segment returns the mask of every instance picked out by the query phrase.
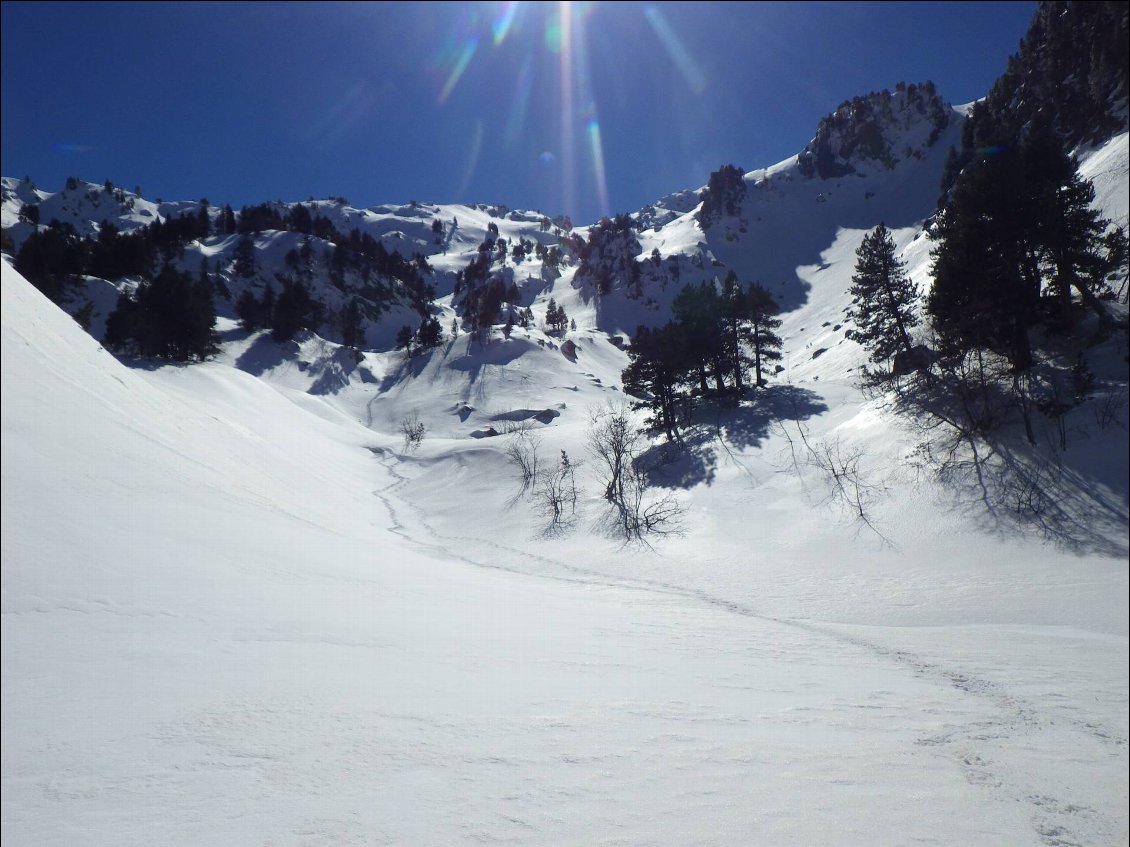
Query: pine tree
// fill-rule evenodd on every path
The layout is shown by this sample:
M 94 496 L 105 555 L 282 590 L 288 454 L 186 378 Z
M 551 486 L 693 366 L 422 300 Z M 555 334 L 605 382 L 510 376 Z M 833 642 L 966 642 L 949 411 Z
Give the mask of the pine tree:
M 175 361 L 202 360 L 218 352 L 217 337 L 214 329 L 216 318 L 210 285 L 166 265 L 154 279 L 140 284 L 135 299 L 122 294 L 114 311 L 108 318 L 105 342 L 111 349 L 134 349 L 138 355 Z
M 728 336 L 724 329 L 723 320 L 724 302 L 711 282 L 703 282 L 696 286 L 686 285 L 672 302 L 672 312 L 676 322 L 683 328 L 687 342 L 687 354 L 697 375 L 700 393 L 704 396 L 709 393 L 708 377 L 713 377 L 718 395 L 725 392 L 724 376 L 729 369 L 733 357 L 727 347 Z
M 775 317 L 779 310 L 778 305 L 767 290 L 758 283 L 752 283 L 746 295 L 746 311 L 748 322 L 743 338 L 752 348 L 755 373 L 755 387 L 763 387 L 766 383 L 763 374 L 763 368 L 768 362 L 779 361 L 782 357 L 780 350 L 783 341 L 774 331 L 781 326 L 781 320 Z
M 274 306 L 270 321 L 272 339 L 279 341 L 290 341 L 300 329 L 316 329 L 321 320 L 323 311 L 321 303 L 313 299 L 303 282 L 282 278 L 283 290 Z
M 256 269 L 256 248 L 253 236 L 249 233 L 243 233 L 236 243 L 236 251 L 233 270 L 236 275 L 246 279 L 254 276 Z
M 947 352 L 958 353 L 976 349 L 990 350 L 1006 356 L 1015 374 L 1027 371 L 1036 363 L 1028 331 L 1046 320 L 1041 301 L 1046 289 L 1055 302 L 1053 328 L 1071 326 L 1071 289 L 1109 326 L 1110 318 L 1090 286 L 1100 279 L 1108 261 L 1102 235 L 1106 224 L 1090 206 L 1094 187 L 1078 176 L 1075 161 L 1064 152 L 1045 122 L 1035 121 L 1018 142 L 1010 145 L 1008 137 L 962 171 L 930 237 L 939 243 L 934 252 L 934 284 L 926 306 Z
M 662 328 L 653 330 L 641 325 L 632 340 L 628 353 L 630 363 L 621 376 L 625 393 L 641 399 L 637 406 L 648 408 L 652 413 L 646 421 L 653 432 L 664 432 L 669 440 L 677 439 L 678 435 L 677 405 L 680 397 L 678 387 L 686 380 L 691 370 L 688 358 L 688 345 L 685 331 L 679 324 L 672 322 Z
M 404 325 L 398 331 L 396 338 L 396 349 L 405 349 L 410 357 L 412 353 L 412 345 L 414 338 L 414 334 L 410 326 Z
M 359 300 L 355 297 L 349 300 L 341 309 L 339 315 L 343 343 L 347 346 L 358 350 L 365 342 L 365 332 Z
M 235 305 L 235 312 L 240 324 L 245 330 L 252 332 L 266 326 L 269 322 L 269 317 L 265 316 L 263 305 L 255 296 L 249 287 L 242 292 Z
M 442 330 L 439 322 L 436 317 L 432 316 L 427 318 L 422 322 L 417 334 L 417 340 L 422 349 L 431 349 L 439 346 L 442 338 Z
M 897 259 L 893 238 L 881 222 L 873 232 L 865 236 L 856 252 L 857 262 L 850 289 L 853 299 L 848 317 L 855 322 L 856 328 L 848 330 L 847 337 L 869 349 L 871 362 L 876 363 L 886 362 L 900 352 L 910 353 L 913 347 L 909 331 L 919 323 L 916 307 L 918 295 L 912 282 L 905 272 L 905 264 Z
M 723 312 L 723 320 L 727 337 L 727 348 L 731 358 L 730 366 L 734 375 L 736 393 L 740 395 L 744 392 L 744 377 L 746 369 L 753 364 L 753 360 L 745 354 L 742 343 L 749 327 L 750 314 L 748 293 L 741 288 L 736 272 L 730 270 L 724 279 L 722 296 Z

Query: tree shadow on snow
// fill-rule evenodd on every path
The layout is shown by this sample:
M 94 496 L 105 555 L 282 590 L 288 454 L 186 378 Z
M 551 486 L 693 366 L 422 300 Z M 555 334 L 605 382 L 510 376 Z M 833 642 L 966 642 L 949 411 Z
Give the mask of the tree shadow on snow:
M 259 336 L 238 358 L 234 363 L 237 368 L 257 377 L 278 366 L 287 358 L 281 345 L 270 338 L 270 334 L 264 333 Z
M 683 430 L 681 441 L 660 443 L 652 446 L 642 453 L 636 461 L 637 466 L 644 472 L 650 485 L 662 488 L 679 488 L 688 489 L 703 483 L 709 486 L 713 483 L 718 462 L 717 454 L 713 444 L 713 433 L 706 427 L 697 425 Z
M 696 413 L 695 422 L 684 428 L 680 441 L 655 444 L 641 455 L 638 462 L 651 485 L 664 488 L 690 488 L 699 484 L 712 485 L 718 464 L 717 439 L 723 439 L 727 445 L 741 448 L 760 447 L 775 422 L 786 420 L 804 420 L 829 410 L 822 398 L 811 390 L 791 385 L 775 385 L 756 390 L 739 405 L 730 407 L 709 403 L 703 404 Z
M 1005 416 L 991 435 L 972 438 L 958 435 L 951 427 L 941 427 L 933 416 L 922 412 L 924 398 L 935 399 L 920 391 L 913 395 L 915 402 L 897 406 L 921 437 L 916 455 L 918 471 L 939 481 L 948 500 L 948 507 L 995 536 L 1004 539 L 1035 533 L 1048 543 L 1078 555 L 1099 555 L 1125 559 L 1130 551 L 1126 530 L 1130 509 L 1130 490 L 1125 449 L 1126 424 L 1122 410 L 1112 417 L 1086 404 L 1070 411 L 1058 422 L 1033 409 L 1032 422 L 1035 445 L 1026 440 L 1014 410 L 997 411 Z
M 718 415 L 718 429 L 724 432 L 728 443 L 739 448 L 760 447 L 775 422 L 792 420 L 801 421 L 828 411 L 828 407 L 821 396 L 808 389 L 789 384 L 780 384 L 768 386 L 755 390 L 747 401 L 732 409 L 720 409 Z

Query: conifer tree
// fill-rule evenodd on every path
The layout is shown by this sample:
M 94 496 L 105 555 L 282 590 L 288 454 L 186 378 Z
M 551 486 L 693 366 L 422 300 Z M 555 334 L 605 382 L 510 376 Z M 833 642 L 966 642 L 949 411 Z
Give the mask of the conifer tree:
M 283 289 L 276 302 L 270 320 L 272 338 L 277 341 L 290 341 L 300 329 L 316 329 L 321 320 L 323 310 L 321 303 L 313 299 L 303 282 L 282 277 Z
M 766 383 L 763 377 L 763 369 L 769 362 L 778 361 L 783 357 L 780 351 L 782 341 L 775 331 L 781 324 L 781 320 L 775 317 L 779 310 L 778 305 L 767 290 L 758 283 L 752 283 L 746 295 L 746 312 L 748 324 L 745 330 L 744 340 L 750 345 L 753 354 L 752 358 L 755 371 L 755 387 L 763 387 Z
M 254 331 L 262 326 L 261 315 L 261 305 L 250 289 L 245 289 L 235 303 L 235 312 L 240 324 L 245 330 Z
M 108 318 L 105 342 L 111 349 L 133 349 L 141 356 L 180 361 L 206 358 L 217 351 L 217 337 L 214 329 L 216 318 L 210 285 L 166 265 L 152 281 L 146 281 L 138 288 L 135 299 L 122 293 L 115 309 Z
M 438 320 L 435 316 L 430 316 L 423 321 L 417 333 L 417 340 L 421 348 L 426 349 L 431 349 L 439 346 L 442 338 L 442 330 Z
M 397 349 L 405 349 L 408 355 L 411 356 L 412 350 L 412 345 L 414 338 L 414 334 L 410 326 L 404 325 L 398 331 L 396 338 L 396 345 Z
M 637 406 L 647 408 L 652 412 L 647 422 L 652 431 L 665 433 L 669 441 L 678 438 L 677 404 L 679 399 L 678 388 L 690 373 L 688 362 L 686 334 L 682 326 L 673 322 L 654 330 L 639 326 L 628 351 L 630 363 L 621 376 L 625 393 L 641 399 Z
M 1074 160 L 1063 151 L 1045 123 L 1034 122 L 1018 142 L 1010 144 L 1007 137 L 961 173 L 930 237 L 939 243 L 934 252 L 934 284 L 926 306 L 945 348 L 942 352 L 957 353 L 978 349 L 995 351 L 1007 358 L 1014 373 L 1026 372 L 1036 363 L 1028 331 L 1045 319 L 1041 301 L 1045 286 L 1057 303 L 1055 324 L 1069 325 L 1072 288 L 1105 324 L 1111 319 L 1086 283 L 1100 277 L 1107 261 L 1101 237 L 1106 224 L 1089 205 L 1094 193 L 1090 184 L 1078 177 Z
M 725 393 L 724 375 L 729 369 L 733 357 L 727 349 L 728 337 L 723 325 L 724 304 L 712 282 L 703 282 L 696 286 L 686 285 L 672 302 L 672 312 L 677 323 L 684 329 L 687 345 L 687 354 L 696 373 L 701 394 L 705 396 L 709 392 L 708 376 L 713 376 L 717 393 Z
M 919 324 L 916 312 L 917 293 L 912 282 L 905 272 L 905 264 L 897 259 L 893 238 L 881 222 L 873 232 L 865 236 L 856 252 L 857 262 L 850 289 L 853 299 L 848 316 L 857 326 L 847 331 L 847 337 L 868 348 L 872 363 L 886 362 L 900 352 L 910 353 L 912 346 L 909 330 Z
M 365 344 L 365 335 L 360 304 L 357 298 L 353 297 L 342 308 L 339 315 L 343 342 L 346 346 L 357 349 Z
M 236 245 L 236 252 L 233 271 L 236 275 L 245 278 L 251 278 L 256 272 L 256 249 L 253 235 L 245 232 L 239 238 Z

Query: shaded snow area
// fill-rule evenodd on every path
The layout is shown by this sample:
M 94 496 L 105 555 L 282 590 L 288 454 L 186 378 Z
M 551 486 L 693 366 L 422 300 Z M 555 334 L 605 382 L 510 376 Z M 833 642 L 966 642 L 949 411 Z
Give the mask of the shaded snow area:
M 743 214 L 701 230 L 689 191 L 664 199 L 643 216 L 639 256 L 681 261 L 681 283 L 736 269 L 744 282 L 759 278 L 783 303 L 784 369 L 741 407 L 713 409 L 687 431 L 687 448 L 652 470 L 653 494 L 678 498 L 684 534 L 629 546 L 607 533 L 596 463 L 585 449 L 591 414 L 622 399 L 623 334 L 663 319 L 678 285 L 654 281 L 645 304 L 614 291 L 598 304 L 565 265 L 559 278 L 519 275 L 524 302 L 542 310 L 552 295 L 578 324 L 561 339 L 532 326 L 477 339 L 464 333 L 431 351 L 351 351 L 310 332 L 282 345 L 221 317 L 221 355 L 184 368 L 118 361 L 2 261 L 2 838 L 7 845 L 684 845 L 1115 845 L 1128 843 L 1127 467 L 1124 341 L 1093 349 L 1091 365 L 1112 401 L 1074 409 L 1052 488 L 1063 500 L 1040 523 L 988 505 L 994 480 L 939 480 L 922 460 L 921 438 L 854 386 L 866 353 L 844 336 L 855 248 L 884 219 L 915 282 L 927 287 L 930 245 L 920 226 L 932 211 L 944 150 L 961 130 L 956 118 L 935 149 L 895 167 L 826 181 L 802 178 L 793 161 L 747 175 Z M 577 467 L 577 507 L 552 534 L 504 453 L 518 438 L 537 441 L 548 465 L 564 450 Z M 452 277 L 494 220 L 506 238 L 545 236 L 537 218 L 496 217 L 467 207 L 434 207 L 460 227 L 432 264 Z M 870 526 L 829 497 L 828 478 L 806 462 L 800 438 L 857 459 Z M 1106 216 L 1125 219 L 1128 139 L 1123 135 L 1084 158 Z M 414 206 L 349 212 L 405 237 L 427 240 L 431 219 Z M 406 418 L 426 425 L 422 443 L 410 450 L 399 429 Z M 450 289 L 439 288 L 441 316 L 450 325 Z M 161 212 L 135 199 L 130 213 Z

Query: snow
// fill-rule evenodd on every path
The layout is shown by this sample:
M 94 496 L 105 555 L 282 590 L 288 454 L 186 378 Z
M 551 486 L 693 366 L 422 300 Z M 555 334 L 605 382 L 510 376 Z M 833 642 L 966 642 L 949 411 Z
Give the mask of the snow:
M 927 157 L 861 178 L 806 182 L 789 162 L 747 175 L 746 231 L 725 220 L 703 234 L 683 194 L 667 203 L 661 228 L 640 233 L 641 253 L 714 256 L 785 296 L 786 372 L 750 406 L 722 412 L 689 436 L 692 451 L 658 477 L 683 503 L 686 535 L 631 547 L 599 531 L 602 502 L 584 446 L 590 411 L 620 399 L 619 376 L 627 360 L 566 274 L 551 287 L 538 277 L 527 284 L 540 310 L 552 295 L 578 320 L 575 362 L 537 328 L 480 343 L 465 334 L 409 361 L 401 351 L 367 351 L 359 361 L 312 333 L 282 346 L 221 320 L 224 352 L 212 362 L 184 367 L 126 367 L 2 262 L 2 835 L 5 844 L 508 844 L 1107 845 L 1128 842 L 1127 474 L 1124 429 L 1098 427 L 1092 407 L 1077 410 L 1063 472 L 1067 521 L 1048 533 L 986 509 L 973 486 L 943 484 L 916 466 L 917 437 L 852 386 L 863 353 L 842 334 L 855 247 L 879 218 L 887 220 L 914 280 L 926 285 L 930 246 L 918 223 L 931 212 L 945 137 Z M 543 457 L 584 461 L 578 515 L 566 532 L 549 536 L 502 454 L 510 436 L 472 437 L 519 418 L 541 439 Z M 377 228 L 427 240 L 432 218 L 458 218 L 465 244 L 429 259 L 440 271 L 461 268 L 491 221 L 505 238 L 538 235 L 537 217 L 461 206 L 327 207 Z M 797 417 L 812 440 L 860 451 L 862 471 L 876 486 L 872 531 L 826 500 L 827 481 L 793 460 L 786 434 L 798 438 Z M 1127 143 L 1125 134 L 1085 158 L 1107 217 L 1125 214 Z M 406 453 L 397 423 L 414 412 L 428 428 L 419 450 Z M 1126 372 L 1114 341 L 1095 353 L 1114 375 Z

